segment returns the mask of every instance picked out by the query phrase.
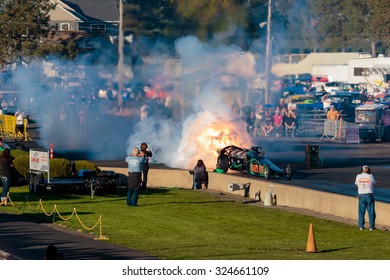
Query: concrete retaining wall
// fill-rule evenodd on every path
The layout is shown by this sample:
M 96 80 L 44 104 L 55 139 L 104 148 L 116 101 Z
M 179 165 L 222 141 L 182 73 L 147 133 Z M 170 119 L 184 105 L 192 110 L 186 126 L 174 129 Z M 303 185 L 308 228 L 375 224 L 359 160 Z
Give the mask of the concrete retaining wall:
M 276 196 L 277 205 L 311 210 L 357 221 L 357 212 L 358 202 L 357 197 L 348 196 L 318 191 L 297 186 L 289 185 L 287 180 L 266 180 L 262 178 L 253 177 L 249 178 L 231 174 L 220 174 L 209 171 L 209 189 L 222 191 L 244 196 L 245 189 L 231 191 L 228 184 L 243 184 L 250 183 L 250 188 L 248 193 L 249 197 L 255 199 L 259 193 L 262 201 L 264 201 L 265 194 L 270 191 L 270 185 L 273 185 L 273 192 Z M 148 187 L 171 187 L 192 188 L 192 177 L 187 170 L 171 169 L 151 169 L 148 178 Z M 390 204 L 380 202 L 376 202 L 376 211 L 377 215 L 376 224 L 383 226 L 390 227 Z M 103 170 L 112 170 L 121 174 L 127 175 L 127 168 L 99 167 Z

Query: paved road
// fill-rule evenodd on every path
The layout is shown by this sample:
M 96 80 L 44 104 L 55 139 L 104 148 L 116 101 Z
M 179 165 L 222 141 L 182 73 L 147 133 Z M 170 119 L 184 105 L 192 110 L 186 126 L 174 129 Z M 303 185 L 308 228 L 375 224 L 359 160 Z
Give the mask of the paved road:
M 45 248 L 51 244 L 55 245 L 62 254 L 69 260 L 138 260 L 157 259 L 143 252 L 130 249 L 112 244 L 106 241 L 96 240 L 86 235 L 69 231 L 58 230 L 50 224 L 41 224 L 22 216 L 10 214 L 0 213 L 0 259 L 14 259 L 37 260 L 43 259 Z

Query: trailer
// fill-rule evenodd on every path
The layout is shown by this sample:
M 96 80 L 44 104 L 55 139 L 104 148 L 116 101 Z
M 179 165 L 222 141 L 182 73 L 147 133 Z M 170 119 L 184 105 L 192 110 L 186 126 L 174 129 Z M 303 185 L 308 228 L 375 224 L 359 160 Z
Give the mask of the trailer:
M 76 175 L 67 177 L 58 177 L 50 178 L 49 157 L 49 151 L 30 149 L 30 172 L 28 177 L 30 193 L 41 194 L 47 191 L 69 192 L 76 191 L 82 192 L 90 194 L 93 199 L 96 193 L 115 193 L 117 187 L 120 183 L 120 177 L 118 173 L 109 170 L 105 170 L 98 173 L 92 170 L 80 170 Z M 44 176 L 46 172 L 48 176 Z
M 385 88 L 389 86 L 390 80 L 390 57 L 380 57 L 374 58 L 371 57 L 367 58 L 362 58 L 350 60 L 348 67 L 348 83 L 358 84 L 363 83 L 368 85 L 367 89 L 369 93 L 373 93 L 374 90 L 378 88 L 383 90 Z
M 46 191 L 69 192 L 76 192 L 89 193 L 93 199 L 97 193 L 115 193 L 116 189 L 119 184 L 119 175 L 113 171 L 103 171 L 97 174 L 95 171 L 85 170 L 81 175 L 70 177 L 56 177 L 49 180 L 44 178 L 44 173 L 36 171 L 32 171 L 29 175 L 29 189 L 30 193 L 41 194 Z

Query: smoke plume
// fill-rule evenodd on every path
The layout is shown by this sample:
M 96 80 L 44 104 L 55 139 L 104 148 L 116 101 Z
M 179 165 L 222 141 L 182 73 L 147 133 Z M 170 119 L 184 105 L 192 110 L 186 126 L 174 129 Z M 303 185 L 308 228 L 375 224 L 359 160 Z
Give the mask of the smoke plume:
M 138 58 L 142 62 L 123 72 L 130 73 L 126 78 L 128 86 L 133 88 L 126 94 L 136 94 L 137 82 L 131 82 L 139 76 L 147 82 L 171 85 L 168 96 L 158 102 L 163 102 L 174 113 L 166 115 L 152 110 L 151 99 L 146 101 L 134 100 L 131 108 L 120 109 L 116 106 L 115 95 L 120 94 L 110 80 L 115 80 L 116 69 L 100 64 L 92 66 L 87 60 L 70 62 L 64 67 L 60 61 L 53 60 L 47 61 L 54 65 L 50 71 L 58 71 L 52 75 L 49 86 L 38 83 L 41 78 L 38 74 L 48 70 L 42 68 L 42 61 L 15 72 L 13 82 L 18 84 L 23 96 L 23 101 L 19 105 L 37 121 L 40 127 L 40 135 L 39 144 L 47 149 L 52 143 L 57 151 L 65 153 L 86 152 L 85 156 L 89 159 L 123 159 L 132 148 L 146 142 L 154 154 L 152 162 L 161 163 L 177 168 L 192 168 L 198 159 L 203 159 L 208 169 L 215 168 L 217 149 L 227 145 L 250 147 L 252 138 L 247 134 L 245 121 L 232 113 L 232 105 L 236 102 L 242 106 L 247 105 L 250 101 L 247 93 L 258 81 L 255 56 L 250 52 L 244 52 L 235 46 L 215 46 L 201 42 L 195 37 L 190 36 L 178 40 L 175 45 L 176 56 L 172 57 L 159 54 L 151 49 L 149 55 Z M 58 82 L 58 77 L 63 77 L 65 71 L 79 77 L 80 87 L 71 87 L 70 83 Z M 99 92 L 104 98 L 94 98 Z M 105 61 L 102 57 L 94 61 Z M 146 113 L 140 114 L 143 109 Z

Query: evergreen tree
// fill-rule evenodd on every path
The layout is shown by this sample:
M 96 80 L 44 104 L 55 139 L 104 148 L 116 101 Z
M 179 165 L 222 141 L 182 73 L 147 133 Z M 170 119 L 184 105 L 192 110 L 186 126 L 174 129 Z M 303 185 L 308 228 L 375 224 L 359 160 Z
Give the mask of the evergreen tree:
M 0 64 L 19 62 L 23 59 L 32 57 L 42 44 L 42 39 L 46 37 L 49 31 L 49 11 L 55 7 L 49 0 L 3 0 L 0 5 Z
M 389 53 L 390 41 L 390 18 L 388 14 L 389 4 L 389 0 L 367 0 L 368 8 L 369 8 L 366 32 L 368 33 L 371 41 L 372 51 L 373 56 L 376 56 L 378 45 L 381 49 L 381 52 Z
M 315 26 L 318 31 L 319 36 L 318 39 L 324 50 L 335 51 L 347 51 L 369 49 L 368 38 L 364 32 L 367 21 L 368 8 L 366 1 L 356 0 L 316 0 L 311 2 L 311 5 L 313 17 L 316 23 Z

